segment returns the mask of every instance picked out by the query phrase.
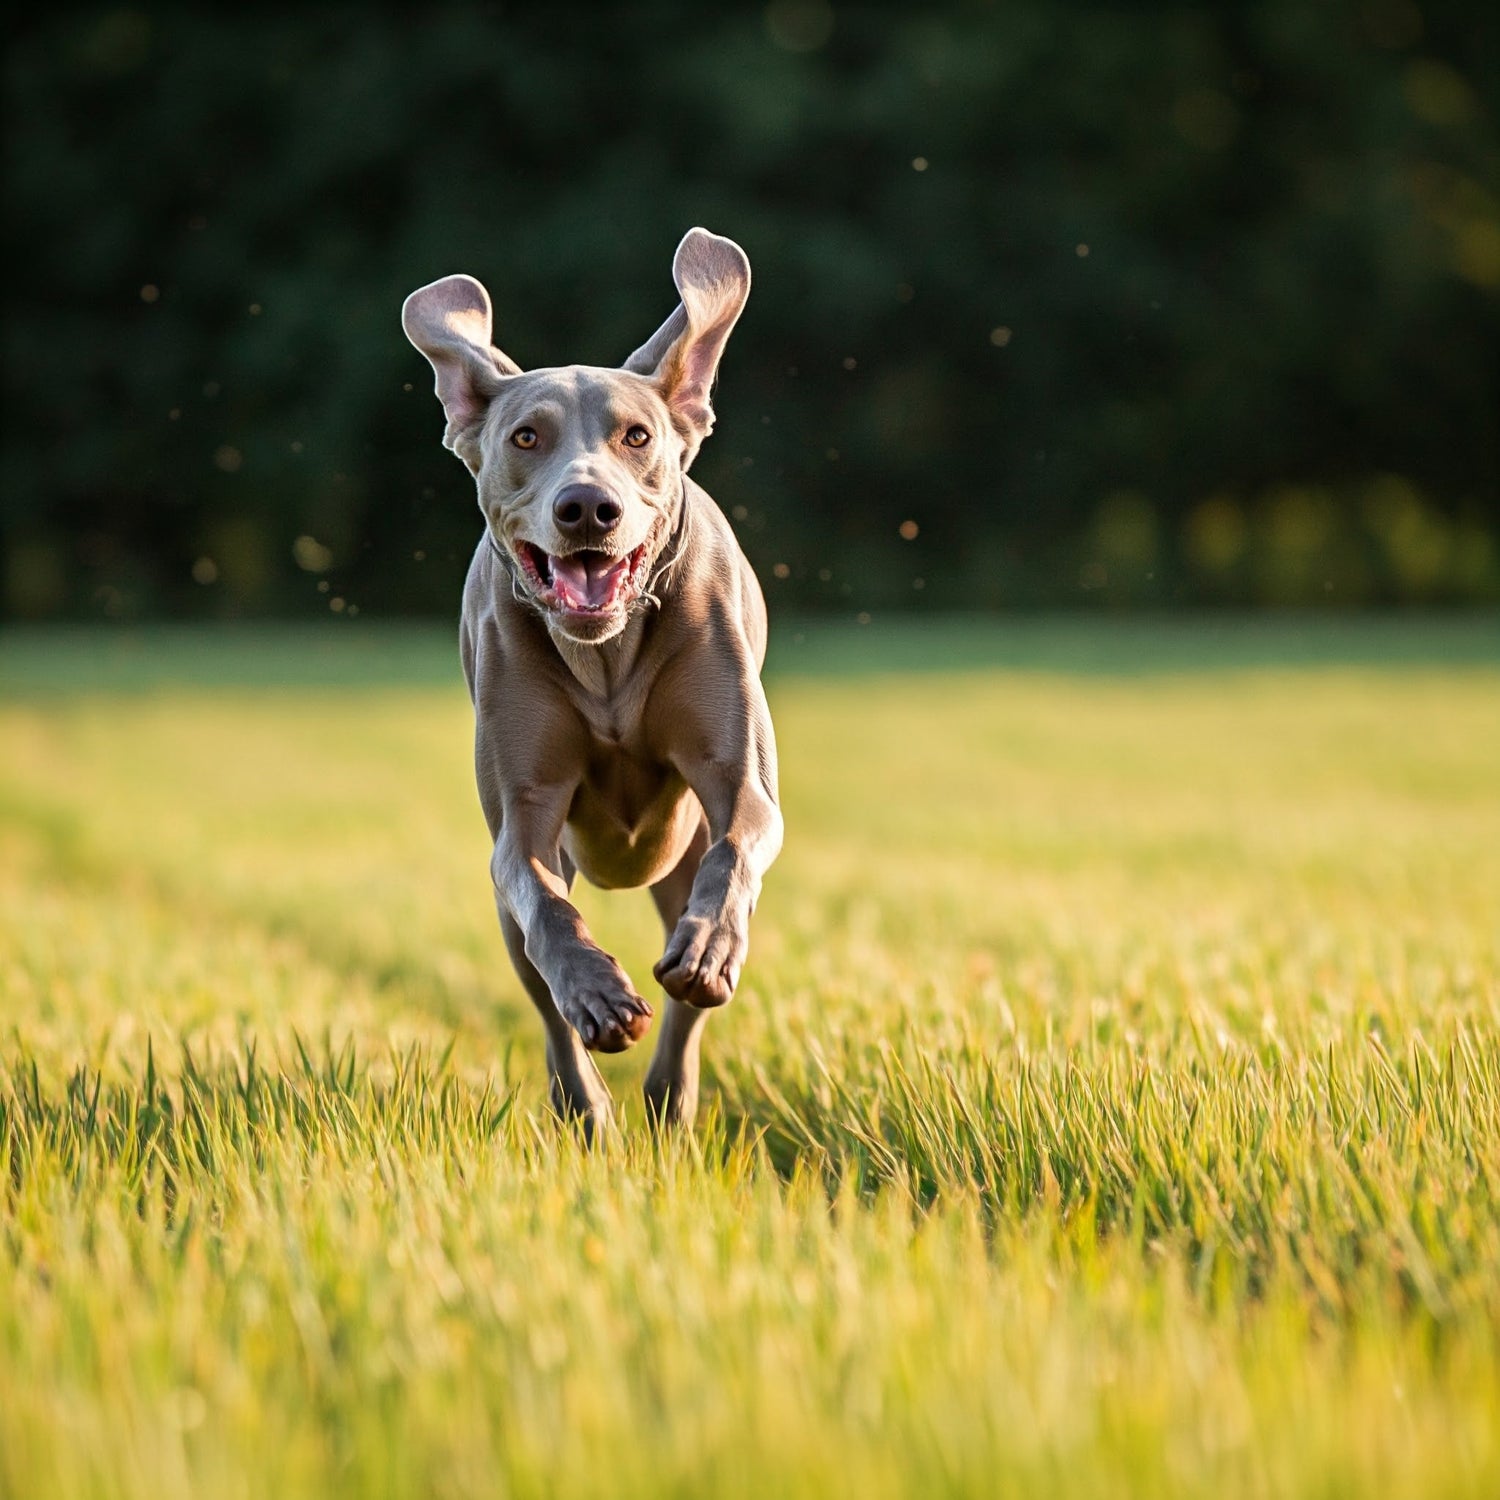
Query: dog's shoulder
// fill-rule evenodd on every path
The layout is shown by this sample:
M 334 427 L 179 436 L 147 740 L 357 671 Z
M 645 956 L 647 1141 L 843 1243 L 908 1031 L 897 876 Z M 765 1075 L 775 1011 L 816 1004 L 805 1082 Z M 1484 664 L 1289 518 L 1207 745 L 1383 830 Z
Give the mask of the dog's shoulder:
M 701 625 L 712 624 L 714 636 L 726 635 L 745 645 L 758 670 L 764 659 L 767 630 L 766 606 L 760 584 L 727 516 L 705 489 L 688 478 L 686 497 L 689 513 L 681 592 L 690 619 Z

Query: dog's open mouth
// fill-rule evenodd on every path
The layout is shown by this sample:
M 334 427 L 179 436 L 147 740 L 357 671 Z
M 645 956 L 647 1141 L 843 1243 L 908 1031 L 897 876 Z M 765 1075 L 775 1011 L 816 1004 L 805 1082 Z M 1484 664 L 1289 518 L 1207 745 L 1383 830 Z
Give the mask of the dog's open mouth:
M 539 604 L 567 614 L 604 615 L 630 603 L 641 593 L 648 561 L 649 541 L 627 554 L 619 555 L 588 549 L 561 556 L 549 554 L 534 544 L 521 542 L 516 550 L 522 569 Z

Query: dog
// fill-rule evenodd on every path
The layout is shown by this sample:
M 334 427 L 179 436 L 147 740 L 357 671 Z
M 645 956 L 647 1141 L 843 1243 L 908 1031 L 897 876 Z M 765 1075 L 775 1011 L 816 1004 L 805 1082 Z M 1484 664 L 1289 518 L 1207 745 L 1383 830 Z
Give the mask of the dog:
M 724 515 L 688 472 L 715 419 L 709 396 L 724 348 L 750 293 L 750 262 L 735 242 L 694 227 L 678 245 L 671 271 L 681 302 L 656 332 L 617 368 L 571 365 L 525 371 L 492 343 L 492 304 L 484 287 L 470 276 L 451 275 L 412 292 L 402 307 L 404 333 L 431 364 L 446 423 L 444 443 L 474 475 L 485 528 L 466 578 L 460 624 L 461 659 L 475 713 L 476 784 L 493 843 L 490 871 L 507 952 L 545 1027 L 551 1101 L 561 1115 L 580 1118 L 591 1136 L 613 1119 L 611 1099 L 590 1053 L 623 1051 L 645 1035 L 654 1013 L 616 960 L 597 945 L 569 898 L 576 874 L 605 889 L 649 887 L 667 939 L 653 973 L 666 995 L 657 1045 L 643 1084 L 649 1117 L 660 1124 L 690 1125 L 698 1105 L 701 1035 L 708 1013 L 733 997 L 747 955 L 750 915 L 783 838 L 774 732 L 761 679 L 768 627 L 762 590 Z

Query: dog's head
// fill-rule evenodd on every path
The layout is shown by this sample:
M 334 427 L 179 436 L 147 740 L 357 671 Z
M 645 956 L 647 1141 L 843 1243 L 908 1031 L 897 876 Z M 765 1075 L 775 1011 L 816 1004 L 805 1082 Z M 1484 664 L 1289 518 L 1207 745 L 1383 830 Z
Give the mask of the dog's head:
M 656 333 L 617 369 L 576 365 L 525 371 L 492 344 L 492 304 L 484 287 L 470 276 L 452 275 L 413 292 L 403 306 L 403 329 L 435 369 L 436 391 L 448 418 L 444 441 L 474 473 L 489 532 L 513 567 L 518 591 L 575 641 L 599 644 L 618 633 L 637 604 L 672 532 L 682 493 L 682 476 L 714 424 L 709 392 L 724 346 L 749 294 L 749 260 L 737 244 L 696 227 L 684 237 L 674 257 L 673 276 L 682 302 Z

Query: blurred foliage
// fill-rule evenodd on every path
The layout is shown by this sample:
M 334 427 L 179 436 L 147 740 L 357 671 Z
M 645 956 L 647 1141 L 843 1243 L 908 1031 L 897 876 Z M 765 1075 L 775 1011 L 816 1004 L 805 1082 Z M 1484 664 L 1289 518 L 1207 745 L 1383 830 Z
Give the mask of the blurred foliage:
M 1069 7 L 1058 0 L 887 6 L 779 0 L 769 6 L 112 9 L 46 12 L 11 29 L 4 74 L 6 281 L 1 607 L 11 616 L 453 611 L 477 525 L 468 475 L 442 450 L 429 372 L 398 330 L 402 296 L 438 274 L 467 269 L 492 289 L 500 344 L 525 365 L 620 360 L 672 306 L 669 257 L 683 229 L 700 222 L 745 244 L 758 281 L 721 375 L 719 428 L 695 471 L 733 519 L 774 601 L 859 611 L 905 604 L 1447 602 L 1500 599 L 1500 34 L 1488 5 L 1384 0 Z

